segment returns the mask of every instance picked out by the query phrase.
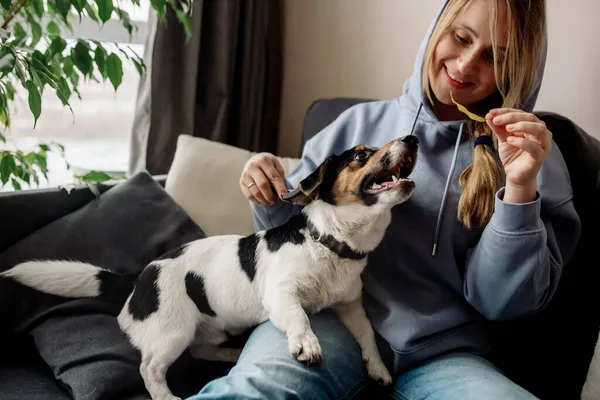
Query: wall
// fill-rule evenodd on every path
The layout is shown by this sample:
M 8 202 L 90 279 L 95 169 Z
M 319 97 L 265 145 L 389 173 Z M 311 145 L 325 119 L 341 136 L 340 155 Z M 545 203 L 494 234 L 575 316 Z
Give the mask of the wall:
M 384 98 L 396 96 L 401 93 L 403 82 L 412 73 L 415 55 L 429 25 L 443 0 L 285 0 L 285 43 L 284 78 L 279 149 L 280 155 L 298 155 L 304 112 L 313 100 L 324 97 L 345 96 Z M 547 0 L 549 31 L 549 50 L 544 82 L 536 109 L 558 112 L 572 119 L 600 139 L 600 113 L 597 109 L 596 93 L 600 92 L 600 25 L 596 20 L 600 12 L 600 3 L 596 0 Z

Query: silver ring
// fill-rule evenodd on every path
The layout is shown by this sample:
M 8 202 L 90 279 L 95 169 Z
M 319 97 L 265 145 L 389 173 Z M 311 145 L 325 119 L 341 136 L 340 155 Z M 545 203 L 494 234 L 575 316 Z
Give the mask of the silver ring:
M 252 183 L 247 184 L 247 188 L 250 188 L 255 185 L 255 182 L 250 182 Z

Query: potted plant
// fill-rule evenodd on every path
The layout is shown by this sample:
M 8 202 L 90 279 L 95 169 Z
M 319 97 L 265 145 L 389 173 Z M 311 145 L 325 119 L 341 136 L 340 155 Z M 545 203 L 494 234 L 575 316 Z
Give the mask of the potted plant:
M 34 119 L 34 130 L 39 117 L 43 111 L 42 96 L 45 90 L 52 90 L 63 105 L 73 111 L 69 101 L 75 96 L 82 99 L 77 87 L 82 80 L 109 81 L 116 92 L 122 82 L 124 61 L 133 63 L 139 74 L 143 74 L 145 66 L 141 57 L 129 47 L 82 38 L 69 41 L 65 39 L 64 32 L 71 31 L 84 16 L 103 26 L 111 17 L 117 17 L 121 24 L 131 35 L 136 28 L 129 15 L 123 8 L 123 0 L 0 0 L 0 125 L 0 188 L 9 184 L 17 191 L 24 185 L 38 184 L 43 177 L 48 178 L 47 154 L 54 151 L 64 157 L 64 147 L 59 143 L 39 143 L 35 149 L 26 151 L 6 146 L 11 120 L 11 104 L 15 99 L 16 89 L 20 84 L 27 93 L 27 103 Z M 167 12 L 173 12 L 189 37 L 192 29 L 190 15 L 193 0 L 151 0 L 151 6 L 163 20 Z M 112 179 L 107 173 L 92 171 L 80 177 L 80 181 L 89 185 Z M 140 6 L 139 0 L 125 0 L 135 6 Z

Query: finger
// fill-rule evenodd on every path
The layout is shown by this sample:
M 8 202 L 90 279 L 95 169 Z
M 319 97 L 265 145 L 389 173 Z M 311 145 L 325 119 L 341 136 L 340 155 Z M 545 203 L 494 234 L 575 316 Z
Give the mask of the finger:
M 249 191 L 250 191 L 250 196 L 255 199 L 255 200 L 258 204 L 267 205 L 271 203 L 266 199 L 265 199 L 260 190 L 255 187 L 257 186 L 253 186 Z
M 257 204 L 266 204 L 265 200 L 261 195 L 257 197 L 257 196 L 253 194 L 251 188 L 246 187 L 248 185 L 242 184 L 242 191 L 244 195 L 248 200 L 253 202 Z M 260 191 L 257 192 L 260 194 Z
M 494 116 L 492 122 L 497 126 L 501 126 L 522 121 L 526 121 L 537 122 L 543 124 L 543 122 L 539 120 L 536 116 L 530 113 L 520 111 L 512 111 L 498 115 Z
M 268 204 L 267 200 L 265 199 L 260 190 L 257 186 L 256 181 L 256 177 L 263 174 L 260 169 L 252 168 L 242 174 L 240 181 L 240 186 L 242 191 L 248 200 L 253 201 L 259 204 Z M 249 184 L 253 183 L 253 185 Z
M 544 137 L 547 133 L 546 127 L 542 124 L 535 122 L 522 121 L 510 124 L 505 127 L 508 132 L 512 133 L 517 132 L 521 132 L 525 134 L 533 136 L 537 142 L 541 145 L 545 147 L 546 142 Z
M 524 151 L 531 154 L 537 161 L 542 158 L 544 153 L 544 149 L 537 143 L 522 137 L 510 136 L 512 137 L 507 138 L 507 143 Z
M 499 142 L 501 143 L 506 141 L 507 137 L 509 137 L 510 133 L 505 130 L 507 129 L 503 126 L 498 126 L 494 124 L 492 119 L 487 119 L 486 122 L 487 124 L 497 137 Z
M 494 118 L 494 117 L 512 112 L 525 113 L 525 111 L 519 109 L 509 108 L 497 108 L 489 111 L 486 115 L 486 119 Z
M 261 168 L 258 168 L 256 172 L 252 174 L 254 182 L 257 184 L 251 187 L 251 193 L 258 199 L 260 195 L 268 204 L 274 203 L 276 199 L 274 194 L 272 185 L 271 185 L 270 181 Z
M 287 192 L 287 189 L 284 182 L 284 175 L 283 168 L 281 168 L 281 172 L 277 167 L 278 161 L 274 161 L 276 162 L 271 162 L 261 165 L 262 170 L 264 174 L 270 182 L 274 188 L 276 192 L 280 195 Z

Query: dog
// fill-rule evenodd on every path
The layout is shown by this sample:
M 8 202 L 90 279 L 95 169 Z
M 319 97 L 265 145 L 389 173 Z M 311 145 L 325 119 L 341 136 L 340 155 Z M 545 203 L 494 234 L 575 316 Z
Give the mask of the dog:
M 301 362 L 311 364 L 321 362 L 322 350 L 318 339 L 312 331 L 308 315 L 324 309 L 331 309 L 359 344 L 368 376 L 383 385 L 391 384 L 392 379 L 378 352 L 372 327 L 363 307 L 361 274 L 367 263 L 367 255 L 379 245 L 391 220 L 391 208 L 409 199 L 416 185 L 409 177 L 417 161 L 418 139 L 411 135 L 394 140 L 379 149 L 361 145 L 329 157 L 293 190 L 282 196 L 285 201 L 301 205 L 302 211 L 280 226 L 246 236 L 226 235 L 203 238 L 184 245 L 147 265 L 138 276 L 120 276 L 111 271 L 84 262 L 57 260 L 35 260 L 18 264 L 0 275 L 42 292 L 69 298 L 115 296 L 111 291 L 123 286 L 124 280 L 131 280 L 128 291 L 122 298 L 126 300 L 117 318 L 120 327 L 141 355 L 140 372 L 147 390 L 154 400 L 176 400 L 166 381 L 166 373 L 171 364 L 188 348 L 194 358 L 235 362 L 242 350 L 220 346 L 232 335 L 238 335 L 268 319 L 286 335 L 290 354 Z

